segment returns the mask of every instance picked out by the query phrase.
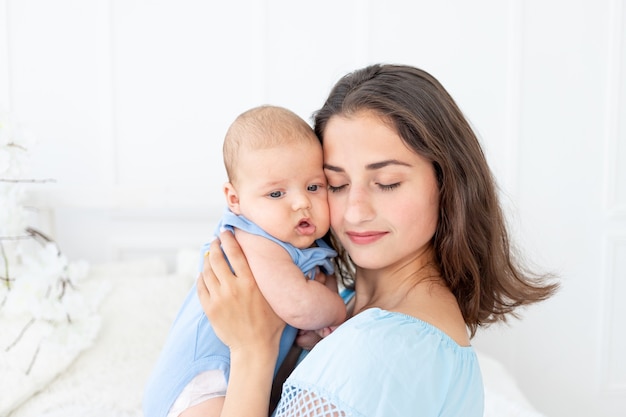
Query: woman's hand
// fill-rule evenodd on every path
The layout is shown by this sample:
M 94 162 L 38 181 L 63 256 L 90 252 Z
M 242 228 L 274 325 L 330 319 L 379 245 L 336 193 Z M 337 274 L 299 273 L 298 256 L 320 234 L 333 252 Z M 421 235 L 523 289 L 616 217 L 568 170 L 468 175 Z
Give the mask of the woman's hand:
M 238 349 L 257 351 L 261 349 L 275 349 L 275 357 L 277 355 L 280 336 L 285 325 L 284 321 L 276 315 L 259 290 L 245 257 L 232 233 L 224 232 L 211 244 L 209 253 L 205 258 L 204 266 L 197 283 L 198 296 L 205 312 L 218 336 L 231 350 L 231 354 Z M 233 269 L 233 274 L 221 250 L 223 249 Z

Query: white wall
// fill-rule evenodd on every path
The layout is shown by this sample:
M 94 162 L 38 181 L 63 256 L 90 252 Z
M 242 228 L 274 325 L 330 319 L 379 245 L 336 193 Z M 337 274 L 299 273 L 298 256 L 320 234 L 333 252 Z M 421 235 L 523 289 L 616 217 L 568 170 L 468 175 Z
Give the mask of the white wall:
M 524 311 L 524 319 L 482 332 L 474 343 L 506 363 L 536 407 L 549 416 L 614 416 L 626 414 L 626 310 L 621 302 L 626 296 L 626 7 L 621 0 L 340 1 L 294 2 L 282 0 L 212 2 L 199 0 L 0 0 L 0 110 L 10 110 L 39 144 L 33 156 L 35 177 L 56 179 L 56 183 L 31 186 L 31 199 L 42 211 L 42 224 L 56 237 L 67 256 L 97 262 L 157 255 L 172 262 L 179 248 L 196 248 L 209 236 L 222 206 L 221 140 L 228 125 L 238 113 L 256 104 L 271 103 L 289 107 L 308 120 L 340 75 L 372 62 L 401 62 L 425 68 L 443 82 L 477 129 L 500 185 L 516 240 L 538 267 L 558 272 L 564 287 L 554 299 Z

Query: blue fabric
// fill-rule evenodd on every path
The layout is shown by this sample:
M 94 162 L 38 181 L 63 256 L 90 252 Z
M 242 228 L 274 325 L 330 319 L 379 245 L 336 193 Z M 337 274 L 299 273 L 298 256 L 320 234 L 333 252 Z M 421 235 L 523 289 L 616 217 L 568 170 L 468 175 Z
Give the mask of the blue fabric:
M 223 371 L 228 382 L 230 367 L 230 353 L 228 347 L 222 343 L 216 335 L 204 312 L 197 296 L 195 283 L 187 295 L 173 323 L 162 351 L 144 390 L 143 405 L 144 415 L 148 417 L 164 417 L 185 386 L 199 373 L 207 370 L 218 369 Z M 336 252 L 321 240 L 316 241 L 317 247 L 300 249 L 274 238 L 246 219 L 226 210 L 221 221 L 216 228 L 216 234 L 225 229 L 238 228 L 247 232 L 265 237 L 279 244 L 287 250 L 295 263 L 307 276 L 312 277 L 316 266 L 320 266 L 327 274 L 332 274 L 334 269 L 330 258 L 336 256 Z M 292 345 L 298 330 L 287 325 L 281 337 L 279 356 L 275 369 L 275 373 Z M 206 243 L 202 248 L 201 263 L 210 244 Z
M 372 308 L 360 313 L 341 325 L 330 335 L 319 343 L 297 367 L 284 384 L 283 395 L 275 413 L 276 417 L 295 416 L 307 409 L 307 399 L 312 399 L 319 405 L 326 405 L 338 415 L 342 412 L 349 416 L 386 417 L 392 416 L 449 417 L 455 416 L 472 417 L 482 417 L 484 405 L 483 383 L 477 357 L 472 347 L 461 347 L 442 331 L 427 323 L 404 314 Z M 309 412 L 308 416 L 326 415 Z
M 316 241 L 317 247 L 302 249 L 297 248 L 278 239 L 272 236 L 267 233 L 257 225 L 243 216 L 239 216 L 226 209 L 223 214 L 221 222 L 217 226 L 215 230 L 215 235 L 219 235 L 220 231 L 227 230 L 234 231 L 235 227 L 246 232 L 264 237 L 275 242 L 287 250 L 293 261 L 304 273 L 308 278 L 313 279 L 316 265 L 323 269 L 325 273 L 330 275 L 334 273 L 334 267 L 331 259 L 338 254 L 321 239 Z M 209 244 L 205 244 L 204 251 L 208 250 Z

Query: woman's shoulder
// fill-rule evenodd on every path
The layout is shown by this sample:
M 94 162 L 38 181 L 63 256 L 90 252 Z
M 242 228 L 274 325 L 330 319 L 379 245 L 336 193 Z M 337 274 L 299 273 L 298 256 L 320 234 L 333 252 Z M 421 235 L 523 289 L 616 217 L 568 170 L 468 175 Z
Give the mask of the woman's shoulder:
M 334 371 L 341 372 L 341 369 L 351 372 L 360 367 L 370 373 L 370 377 L 380 371 L 381 375 L 390 371 L 403 375 L 410 379 L 417 373 L 424 375 L 428 373 L 436 374 L 457 367 L 478 371 L 478 360 L 472 346 L 461 346 L 443 331 L 427 322 L 403 313 L 384 310 L 377 308 L 370 308 L 359 313 L 340 326 L 330 335 L 319 343 L 308 356 L 313 358 L 316 363 L 331 366 Z
M 469 345 L 461 345 L 447 333 L 437 326 L 428 321 L 403 312 L 386 310 L 378 308 L 369 308 L 350 319 L 336 330 L 338 336 L 342 336 L 348 339 L 363 341 L 368 340 L 372 343 L 379 343 L 389 351 L 409 349 L 416 349 L 421 347 L 430 346 L 429 351 L 433 353 L 439 351 L 474 358 L 473 348 Z
M 417 318 L 431 325 L 444 333 L 461 346 L 470 346 L 470 341 L 468 331 L 464 318 L 455 296 L 451 292 L 446 285 L 441 285 L 441 283 L 432 283 L 432 285 L 422 286 L 409 294 L 405 299 L 405 303 L 400 303 L 394 310 Z

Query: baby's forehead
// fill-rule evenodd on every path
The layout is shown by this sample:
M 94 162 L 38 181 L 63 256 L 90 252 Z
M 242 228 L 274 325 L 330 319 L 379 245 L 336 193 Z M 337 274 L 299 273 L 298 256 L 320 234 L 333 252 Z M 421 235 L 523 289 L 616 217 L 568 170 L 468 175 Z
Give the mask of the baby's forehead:
M 243 170 L 251 174 L 261 175 L 260 172 L 269 173 L 291 177 L 301 175 L 311 175 L 311 171 L 316 171 L 323 172 L 323 153 L 319 142 L 305 141 L 293 141 L 278 145 L 249 148 L 248 150 L 240 149 L 239 155 L 233 167 L 240 172 Z
M 301 164 L 317 163 L 321 164 L 321 160 L 323 157 L 322 147 L 319 141 L 305 140 L 289 140 L 281 142 L 267 143 L 260 145 L 239 147 L 236 165 L 255 163 L 254 165 L 270 159 L 274 164 L 280 164 L 297 161 Z
M 299 146 L 305 145 L 312 146 L 321 147 L 321 144 L 313 132 L 309 135 L 301 132 L 286 131 L 281 129 L 275 129 L 270 132 L 263 134 L 252 135 L 246 140 L 242 140 L 240 143 L 240 149 L 247 149 L 249 150 Z
M 306 140 L 289 140 L 278 143 L 267 143 L 263 145 L 244 147 L 239 148 L 239 157 L 247 159 L 254 158 L 267 158 L 271 156 L 275 156 L 280 160 L 289 160 L 298 159 L 306 161 L 315 161 L 317 155 L 322 156 L 323 154 L 321 145 L 318 141 Z

